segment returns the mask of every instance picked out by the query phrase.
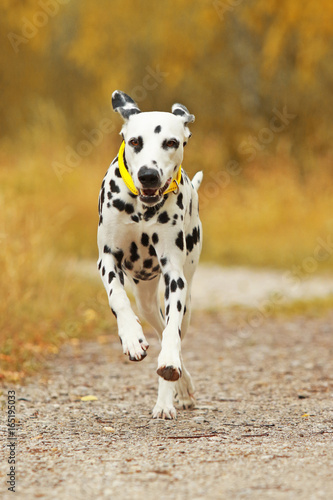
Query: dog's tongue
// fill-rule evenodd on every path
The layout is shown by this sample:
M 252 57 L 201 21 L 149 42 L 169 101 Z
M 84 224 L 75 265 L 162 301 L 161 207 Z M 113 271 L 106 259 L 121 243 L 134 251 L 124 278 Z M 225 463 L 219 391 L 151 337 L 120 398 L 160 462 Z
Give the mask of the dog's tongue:
M 144 196 L 154 196 L 157 192 L 157 190 L 155 189 L 145 189 L 141 191 Z

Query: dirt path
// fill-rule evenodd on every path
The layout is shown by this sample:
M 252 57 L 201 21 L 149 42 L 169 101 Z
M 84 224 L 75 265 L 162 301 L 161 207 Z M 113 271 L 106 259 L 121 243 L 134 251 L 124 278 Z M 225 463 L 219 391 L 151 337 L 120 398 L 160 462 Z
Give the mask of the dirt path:
M 235 305 L 256 308 L 277 295 L 277 302 L 286 302 L 297 299 L 310 299 L 316 297 L 325 297 L 333 292 L 333 275 L 314 275 L 303 270 L 294 271 L 293 269 L 284 271 L 264 269 L 260 270 L 243 267 L 224 267 L 207 264 L 200 264 L 194 276 L 192 291 L 192 304 L 194 310 L 214 310 Z M 90 260 L 69 261 L 68 270 L 90 277 L 95 280 L 99 280 L 95 262 Z
M 29 380 L 25 387 L 6 387 L 2 395 L 2 445 L 0 497 L 4 499 L 15 498 L 28 500 L 37 498 L 54 499 L 176 499 L 333 499 L 333 359 L 332 315 L 318 319 L 267 320 L 246 334 L 238 328 L 239 318 L 230 313 L 212 314 L 197 312 L 193 317 L 192 328 L 184 342 L 184 357 L 196 385 L 197 406 L 193 411 L 179 411 L 178 421 L 151 420 L 150 413 L 156 398 L 157 376 L 155 372 L 159 345 L 154 335 L 147 332 L 151 346 L 147 358 L 141 363 L 129 363 L 121 353 L 120 345 L 115 336 L 100 337 L 97 342 L 83 343 L 75 342 L 64 346 L 59 355 L 49 364 L 48 374 Z M 6 492 L 5 475 L 9 472 L 6 419 L 7 389 L 16 391 L 17 432 L 16 453 L 16 493 Z M 82 401 L 81 396 L 97 396 L 95 401 Z

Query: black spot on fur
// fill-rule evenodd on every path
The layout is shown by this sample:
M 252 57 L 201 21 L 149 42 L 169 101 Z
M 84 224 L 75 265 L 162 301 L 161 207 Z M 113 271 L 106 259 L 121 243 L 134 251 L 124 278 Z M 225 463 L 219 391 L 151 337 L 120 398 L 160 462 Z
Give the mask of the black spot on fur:
M 103 186 L 101 189 L 101 190 L 99 198 L 99 213 L 102 213 L 103 206 L 105 198 L 105 191 Z M 104 185 L 104 180 L 103 183 Z
M 175 241 L 176 246 L 177 246 L 182 252 L 184 248 L 183 233 L 181 230 L 178 234 L 177 239 Z
M 151 259 L 145 259 L 143 263 L 143 267 L 146 268 L 151 268 L 153 263 L 153 260 Z
M 153 243 L 156 245 L 158 243 L 159 239 L 158 235 L 156 234 L 158 233 L 153 233 L 152 238 Z
M 194 245 L 197 244 L 198 240 L 198 230 L 196 226 L 193 230 L 192 234 L 193 240 Z
M 149 245 L 149 238 L 148 234 L 144 233 L 142 233 L 141 240 L 141 244 L 146 247 Z
M 179 289 L 183 289 L 185 285 L 184 286 L 184 282 L 182 278 L 180 278 L 177 280 L 177 284 L 179 288 Z
M 177 310 L 180 312 L 182 309 L 182 305 L 180 301 L 178 299 L 177 304 Z
M 151 207 L 149 207 L 144 213 L 144 220 L 147 221 L 148 221 L 155 215 L 156 211 L 155 206 Z
M 136 285 L 139 283 L 139 280 L 134 278 L 133 281 Z
M 102 261 L 101 259 L 98 264 L 98 270 L 100 270 L 101 269 Z
M 134 222 L 138 223 L 139 221 L 139 217 L 136 215 L 132 215 L 131 218 Z
M 179 108 L 177 108 L 177 110 L 176 108 L 174 112 L 173 110 L 173 114 L 176 115 L 184 116 L 185 115 L 185 111 Z
M 192 199 L 190 201 L 189 210 L 189 214 L 191 217 L 192 213 Z
M 128 260 L 125 260 L 124 265 L 126 269 L 131 270 L 132 270 L 134 266 L 133 267 L 133 263 Z
M 132 262 L 135 262 L 140 259 L 140 257 L 138 253 L 138 248 L 135 242 L 132 242 L 130 248 L 130 258 Z
M 169 274 L 165 274 L 164 277 L 165 285 L 168 286 L 170 282 L 170 278 Z
M 111 253 L 111 248 L 106 245 L 105 244 L 103 251 L 103 252 L 107 254 L 111 254 L 112 252 Z
M 183 194 L 181 193 L 179 193 L 177 199 L 177 203 L 178 207 L 182 210 L 184 209 L 183 202 Z
M 120 172 L 119 167 L 116 167 L 115 171 L 115 175 L 119 178 L 121 178 L 121 176 Z
M 163 224 L 167 223 L 170 219 L 167 212 L 165 211 L 160 214 L 159 215 L 157 221 L 162 224 Z
M 155 133 L 157 134 L 161 132 L 161 127 L 159 124 L 154 130 Z
M 124 258 L 124 254 L 122 250 L 119 250 L 112 253 L 112 254 L 116 260 L 118 267 L 121 267 L 123 256 Z
M 169 298 L 170 291 L 168 285 L 165 290 L 165 300 L 168 300 Z
M 123 200 L 116 198 L 118 199 L 113 200 L 113 206 L 119 210 L 120 211 L 124 211 L 125 207 L 125 202 Z
M 169 314 L 170 309 L 170 305 L 168 304 L 166 308 L 166 316 L 170 315 Z
M 113 272 L 109 272 L 108 279 L 108 280 L 109 285 L 116 276 L 115 272 L 111 271 Z
M 134 208 L 132 204 L 128 203 L 126 203 L 124 208 L 126 213 L 128 214 L 132 214 L 134 212 Z
M 113 179 L 111 179 L 110 184 L 110 186 L 111 192 L 115 193 L 119 193 L 120 192 L 120 188 L 119 187 L 115 182 Z
M 118 273 L 121 284 L 124 286 L 124 275 L 122 271 L 118 271 L 120 272 Z
M 152 256 L 156 256 L 156 252 L 154 247 L 151 245 L 149 247 L 149 255 Z
M 194 244 L 193 241 L 193 236 L 190 234 L 189 233 L 186 237 L 186 247 L 188 252 L 191 252 L 193 249 Z
M 110 201 L 112 198 L 112 194 L 109 190 L 107 193 L 107 196 Z
M 167 257 L 163 257 L 162 259 L 161 257 L 161 265 L 164 266 L 166 265 L 168 260 Z
M 174 279 L 173 281 L 172 279 L 170 287 L 171 288 L 171 292 L 175 292 L 177 289 L 177 283 Z
M 103 265 L 102 272 L 102 276 L 106 275 L 105 274 L 105 268 Z
M 117 317 L 117 315 L 115 311 L 111 308 L 111 310 L 113 314 L 115 317 L 116 319 Z

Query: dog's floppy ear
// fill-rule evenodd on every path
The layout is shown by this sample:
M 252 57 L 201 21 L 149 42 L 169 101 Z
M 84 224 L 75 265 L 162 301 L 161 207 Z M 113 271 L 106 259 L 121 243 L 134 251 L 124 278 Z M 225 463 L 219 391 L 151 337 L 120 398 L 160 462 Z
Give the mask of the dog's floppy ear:
M 175 103 L 172 107 L 172 113 L 177 116 L 178 116 L 184 121 L 184 125 L 186 125 L 195 121 L 195 116 L 189 113 L 188 109 L 183 105 L 178 103 Z
M 130 118 L 131 115 L 141 113 L 141 111 L 138 106 L 132 98 L 122 91 L 117 90 L 112 93 L 112 105 L 115 112 L 119 112 L 123 119 L 126 121 Z
M 183 122 L 185 131 L 185 135 L 187 139 L 191 137 L 191 133 L 188 127 L 186 126 L 190 123 L 192 123 L 196 120 L 194 115 L 189 113 L 188 109 L 183 105 L 178 103 L 175 103 L 172 107 L 172 113 L 180 118 Z

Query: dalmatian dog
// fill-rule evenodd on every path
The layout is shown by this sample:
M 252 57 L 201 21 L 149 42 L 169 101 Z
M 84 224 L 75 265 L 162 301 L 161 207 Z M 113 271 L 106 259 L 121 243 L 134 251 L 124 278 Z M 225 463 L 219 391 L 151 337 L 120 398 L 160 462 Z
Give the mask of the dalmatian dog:
M 189 326 L 190 316 L 191 282 L 200 256 L 202 229 L 198 211 L 198 189 L 204 175 L 199 171 L 191 181 L 181 166 L 184 148 L 191 135 L 188 124 L 194 121 L 194 117 L 182 104 L 173 104 L 171 112 L 141 112 L 132 98 L 118 90 L 112 94 L 113 109 L 120 114 L 124 121 L 121 133 L 123 141 L 117 157 L 112 162 L 103 180 L 99 198 L 99 216 L 98 239 L 99 254 L 98 267 L 108 298 L 110 307 L 117 320 L 118 331 L 124 354 L 132 361 L 140 361 L 146 357 L 149 345 L 145 337 L 139 320 L 133 311 L 124 287 L 124 274 L 130 282 L 140 315 L 155 329 L 161 340 L 161 349 L 158 359 L 157 373 L 159 377 L 158 398 L 152 414 L 153 418 L 176 419 L 175 401 L 184 409 L 194 406 L 194 387 L 189 373 L 184 365 L 181 352 L 181 342 Z M 160 307 L 158 288 L 161 278 L 164 282 L 164 313 Z

